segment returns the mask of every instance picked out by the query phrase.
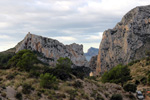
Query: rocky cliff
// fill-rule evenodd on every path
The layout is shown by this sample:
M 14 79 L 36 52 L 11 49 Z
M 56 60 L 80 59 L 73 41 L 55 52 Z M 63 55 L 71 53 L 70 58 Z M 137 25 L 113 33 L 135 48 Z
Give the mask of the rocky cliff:
M 56 65 L 57 59 L 59 59 L 61 57 L 66 57 L 70 58 L 74 65 L 79 66 L 86 66 L 87 68 L 88 64 L 84 55 L 83 50 L 83 45 L 79 45 L 74 43 L 70 45 L 65 45 L 56 40 L 40 36 L 35 35 L 30 33 L 28 33 L 26 37 L 19 43 L 18 44 L 15 48 L 16 48 L 16 51 L 14 52 L 17 52 L 24 49 L 28 49 L 33 51 L 37 53 L 39 55 L 38 57 L 42 62 L 49 63 L 47 64 L 54 66 L 52 65 Z
M 95 56 L 93 56 L 89 62 L 89 66 L 92 70 L 94 73 L 96 71 L 97 61 L 97 55 Z
M 128 12 L 122 19 L 113 29 L 109 29 L 107 30 L 103 33 L 103 37 L 99 48 L 99 52 L 97 62 L 97 67 L 96 69 L 97 73 L 103 73 L 108 70 L 109 70 L 113 67 L 119 64 L 127 64 L 132 61 L 135 60 L 140 59 L 146 56 L 145 53 L 148 51 L 150 51 L 150 4 L 149 6 L 145 6 L 137 7 Z

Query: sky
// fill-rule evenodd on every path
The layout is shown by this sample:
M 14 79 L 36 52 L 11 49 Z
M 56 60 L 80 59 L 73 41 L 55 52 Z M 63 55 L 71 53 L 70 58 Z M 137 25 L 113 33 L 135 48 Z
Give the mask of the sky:
M 150 4 L 150 0 L 0 0 L 0 51 L 3 51 L 13 47 L 19 42 L 24 39 L 24 38 L 29 31 L 33 34 L 39 35 L 56 39 L 65 44 L 69 44 L 74 43 L 83 44 L 84 48 L 84 52 L 86 52 L 88 48 L 92 47 L 99 48 L 100 43 L 102 38 L 102 35 L 105 30 L 113 28 L 121 19 L 126 13 L 132 9 L 137 6 L 149 5 Z

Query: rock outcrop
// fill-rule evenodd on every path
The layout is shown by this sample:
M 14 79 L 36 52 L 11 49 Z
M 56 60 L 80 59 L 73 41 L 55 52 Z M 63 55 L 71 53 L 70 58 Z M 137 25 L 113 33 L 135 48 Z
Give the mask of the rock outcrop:
M 98 50 L 98 48 L 94 48 L 92 47 L 90 48 L 89 48 L 87 53 L 85 53 L 86 58 L 88 61 L 92 58 L 91 57 L 98 55 L 99 48 Z
M 35 35 L 30 33 L 28 33 L 26 37 L 25 36 L 24 40 L 19 43 L 18 44 L 15 48 L 16 48 L 16 51 L 14 52 L 17 52 L 24 49 L 28 49 L 33 51 L 37 53 L 38 54 L 39 54 L 38 58 L 43 62 L 48 63 L 50 65 L 55 66 L 57 62 L 57 58 L 58 59 L 61 57 L 66 57 L 70 58 L 74 65 L 79 66 L 86 66 L 87 68 L 88 64 L 88 63 L 84 55 L 83 50 L 83 45 L 79 45 L 74 43 L 70 45 L 65 45 L 56 40 L 40 36 Z
M 121 64 L 125 65 L 134 60 L 140 59 L 146 56 L 145 52 L 150 51 L 150 4 L 149 6 L 145 6 L 137 7 L 128 12 L 122 19 L 113 29 L 109 29 L 107 30 L 103 33 L 103 37 L 99 48 L 99 52 L 97 60 L 97 67 L 96 69 L 97 73 L 102 73 L 102 74 L 106 71 L 119 64 Z
M 92 70 L 93 71 L 95 72 L 96 71 L 97 61 L 97 55 L 95 56 L 93 56 L 89 62 L 89 66 Z

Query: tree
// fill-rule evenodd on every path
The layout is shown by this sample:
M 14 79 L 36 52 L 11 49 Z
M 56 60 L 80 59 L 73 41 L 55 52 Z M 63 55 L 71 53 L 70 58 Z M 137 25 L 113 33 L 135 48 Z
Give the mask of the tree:
M 48 73 L 44 73 L 46 74 L 41 74 L 40 77 L 40 85 L 45 88 L 52 88 L 53 85 L 56 81 L 56 77 Z
M 137 88 L 138 87 L 134 84 L 129 83 L 125 85 L 124 84 L 123 89 L 128 92 L 130 91 L 131 92 L 136 92 Z
M 20 51 L 14 56 L 9 60 L 9 66 L 15 67 L 19 67 L 22 71 L 23 70 L 29 71 L 30 69 L 33 65 L 34 64 L 39 62 L 39 61 L 36 56 L 32 51 L 28 50 L 22 50 Z
M 70 71 L 71 69 L 72 62 L 69 58 L 65 57 L 66 58 L 60 57 L 57 61 L 56 67 L 60 69 L 66 69 L 64 70 Z
M 131 79 L 130 73 L 130 69 L 126 66 L 121 65 L 117 65 L 117 66 L 113 68 L 108 72 L 106 72 L 103 74 L 101 79 L 103 83 L 109 82 L 114 83 L 118 83 L 116 84 L 121 83 L 122 87 L 124 83 Z

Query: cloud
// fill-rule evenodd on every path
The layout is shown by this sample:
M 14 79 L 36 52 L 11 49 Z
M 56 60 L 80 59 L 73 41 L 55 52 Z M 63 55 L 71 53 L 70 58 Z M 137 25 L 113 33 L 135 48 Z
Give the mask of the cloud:
M 77 38 L 71 37 L 67 37 L 64 36 L 60 37 L 51 37 L 49 38 L 55 39 L 61 42 L 66 44 L 71 43 L 77 40 L 75 39 Z
M 85 44 L 84 48 L 86 48 L 93 45 L 91 44 L 96 44 L 97 47 L 101 40 L 101 38 L 102 32 L 109 28 L 113 28 L 116 24 L 116 23 L 120 21 L 124 14 L 126 13 L 133 8 L 137 6 L 140 6 L 149 4 L 150 0 L 12 0 L 14 1 L 6 0 L 1 0 L 0 3 L 1 4 L 0 9 L 0 34 L 1 38 L 5 38 L 4 39 L 0 40 L 0 42 L 5 42 L 6 45 L 7 41 L 4 40 L 6 38 L 8 38 L 3 35 L 6 35 L 12 38 L 13 42 L 17 44 L 18 40 L 22 40 L 27 33 L 30 32 L 34 34 L 50 37 L 53 37 L 65 43 L 71 43 L 75 42 L 81 44 Z M 10 47 L 12 47 L 11 44 Z

